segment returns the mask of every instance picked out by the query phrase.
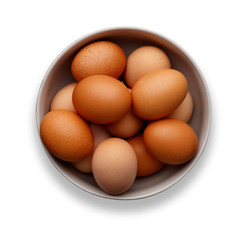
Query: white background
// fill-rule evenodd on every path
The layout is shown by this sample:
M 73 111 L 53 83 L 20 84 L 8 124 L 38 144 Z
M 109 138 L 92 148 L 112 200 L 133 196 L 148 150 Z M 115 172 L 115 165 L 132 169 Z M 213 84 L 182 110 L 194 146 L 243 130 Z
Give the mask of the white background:
M 0 239 L 112 239 L 248 239 L 248 158 L 247 154 L 248 144 L 248 116 L 247 112 L 248 94 L 248 37 L 247 33 L 248 23 L 247 1 L 179 1 L 175 0 L 165 1 L 106 1 L 37 1 L 1 1 L 0 6 L 0 69 L 1 73 L 0 98 L 1 109 L 0 126 L 0 149 L 1 153 L 0 178 Z M 118 201 L 103 199 L 86 193 L 73 185 L 60 174 L 46 157 L 39 140 L 35 120 L 35 104 L 39 87 L 46 70 L 57 55 L 72 42 L 86 34 L 109 27 L 139 27 L 164 35 L 181 45 L 196 61 L 207 81 L 212 101 L 212 128 L 207 147 L 202 157 L 190 173 L 181 181 L 167 191 L 150 198 L 136 201 Z

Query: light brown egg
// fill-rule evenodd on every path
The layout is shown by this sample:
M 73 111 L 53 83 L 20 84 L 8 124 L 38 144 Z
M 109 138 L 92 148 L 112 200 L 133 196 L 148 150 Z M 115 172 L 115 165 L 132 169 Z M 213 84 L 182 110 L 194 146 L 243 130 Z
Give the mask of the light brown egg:
M 80 161 L 76 162 L 73 163 L 73 166 L 78 170 L 85 173 L 92 173 L 92 157 L 95 150 L 98 145 L 103 141 L 111 137 L 110 133 L 106 130 L 104 126 L 102 125 L 91 123 L 89 125 L 93 133 L 94 139 L 94 146 L 92 151 L 90 155 L 86 158 Z
M 174 165 L 182 164 L 191 160 L 197 151 L 198 145 L 198 141 L 197 136 L 193 129 L 186 123 L 182 121 L 173 119 L 163 119 L 151 123 L 145 128 L 143 136 L 145 145 L 149 150 L 156 158 L 162 162 L 169 164 Z
M 126 192 L 133 184 L 136 177 L 137 169 L 137 160 L 135 152 L 131 145 L 126 141 L 122 139 L 118 138 L 109 138 L 98 145 L 93 155 L 92 164 L 92 169 L 94 177 L 99 187 L 104 191 L 110 194 L 120 194 Z
M 171 64 L 169 59 L 165 52 L 159 48 L 158 48 L 154 46 L 143 46 L 141 47 L 136 49 L 128 56 L 127 61 L 126 69 L 124 75 L 125 81 L 128 86 L 132 88 L 136 81 L 144 75 L 155 70 L 157 70 L 163 68 L 171 68 Z
M 187 123 L 190 119 L 192 115 L 193 111 L 193 100 L 191 94 L 188 92 L 184 100 L 183 101 L 176 110 L 174 110 L 171 114 L 167 115 L 167 117 L 165 118 L 175 119 L 183 121 Z
M 139 134 L 135 136 L 126 140 L 130 143 L 134 149 L 136 153 L 138 166 L 137 167 L 137 176 L 140 177 L 148 176 L 157 172 L 164 167 L 165 164 L 158 160 L 149 152 L 144 143 L 142 134 Z
M 106 41 L 96 41 L 82 48 L 73 59 L 71 67 L 71 71 L 74 78 L 78 81 L 80 81 L 86 77 L 93 75 L 107 75 L 115 78 L 119 78 L 123 72 L 125 68 L 126 64 L 126 56 L 122 48 L 116 44 L 112 42 Z
M 50 112 L 46 114 L 41 123 L 40 128 L 40 134 L 43 142 L 48 151 L 57 157 L 65 161 L 72 162 L 79 161 L 83 159 L 88 156 L 91 152 L 93 148 L 94 142 L 93 135 L 91 130 L 87 123 L 74 112 L 67 110 L 62 109 L 58 109 Z
M 86 78 L 78 83 L 74 90 L 72 98 L 74 106 L 77 112 L 85 119 L 91 122 L 102 124 L 106 124 L 115 122 L 119 120 L 129 111 L 131 104 L 131 97 L 129 91 L 125 85 L 117 79 L 104 75 L 95 75 Z
M 76 111 L 73 105 L 72 100 L 72 94 L 74 89 L 77 84 L 77 82 L 74 82 L 67 85 L 57 92 L 55 96 L 53 98 L 51 104 L 50 110 L 61 109 L 65 109 L 70 110 L 76 112 Z
M 142 119 L 135 115 L 131 109 L 130 109 L 127 114 L 124 115 L 119 121 L 109 124 L 105 125 L 106 129 L 113 135 L 117 137 L 124 138 L 128 138 L 134 136 L 142 127 L 144 123 L 144 119 Z
M 132 107 L 135 114 L 144 119 L 149 120 L 154 120 L 158 119 L 163 118 L 172 112 L 181 104 L 185 97 L 188 91 L 188 86 L 187 81 L 184 75 L 178 71 L 173 69 L 161 69 L 149 73 L 145 75 L 138 80 L 133 87 L 131 92 L 132 100 Z

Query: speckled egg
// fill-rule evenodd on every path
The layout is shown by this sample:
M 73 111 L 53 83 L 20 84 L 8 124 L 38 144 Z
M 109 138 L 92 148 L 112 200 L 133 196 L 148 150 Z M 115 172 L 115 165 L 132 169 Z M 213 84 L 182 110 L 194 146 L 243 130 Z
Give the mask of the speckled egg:
M 68 110 L 62 109 L 58 109 L 47 113 L 42 120 L 40 127 L 40 135 L 43 142 L 48 151 L 54 155 L 62 160 L 69 162 L 74 162 L 79 161 L 87 157 L 91 153 L 94 144 L 94 140 L 92 132 L 90 128 L 86 122 L 79 116 L 75 112 Z
M 119 78 L 123 72 L 125 68 L 126 64 L 126 57 L 125 53 L 122 48 L 118 45 L 112 42 L 108 41 L 98 41 L 91 43 L 84 47 L 77 53 L 72 62 L 71 67 L 71 71 L 74 78 L 78 81 L 80 81 L 86 77 L 93 75 L 107 75 L 115 78 Z

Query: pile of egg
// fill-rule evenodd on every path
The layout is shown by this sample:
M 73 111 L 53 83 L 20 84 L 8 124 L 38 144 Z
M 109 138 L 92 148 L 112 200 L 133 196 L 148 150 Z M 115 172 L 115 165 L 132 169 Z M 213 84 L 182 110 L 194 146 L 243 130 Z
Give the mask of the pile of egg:
M 123 49 L 114 42 L 106 41 L 96 41 L 85 46 L 76 54 L 71 64 L 71 72 L 75 81 L 65 86 L 56 93 L 51 102 L 50 110 L 41 121 L 40 132 L 41 138 L 45 146 L 51 154 L 64 161 L 70 162 L 77 170 L 86 174 L 93 174 L 97 184 L 102 190 L 110 194 L 120 194 L 126 192 L 133 184 L 137 177 L 145 177 L 155 173 L 168 165 L 177 165 L 185 163 L 191 160 L 197 151 L 198 145 L 197 135 L 188 123 L 193 111 L 193 102 L 192 97 L 188 90 L 187 80 L 183 74 L 177 70 L 171 68 L 171 63 L 166 53 L 160 48 L 153 46 L 143 46 L 135 49 L 127 58 Z

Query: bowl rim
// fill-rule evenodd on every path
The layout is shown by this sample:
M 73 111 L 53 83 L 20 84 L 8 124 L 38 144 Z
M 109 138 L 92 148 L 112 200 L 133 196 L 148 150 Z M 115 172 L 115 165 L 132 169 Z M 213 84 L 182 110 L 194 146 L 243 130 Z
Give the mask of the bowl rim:
M 154 196 L 167 190 L 183 179 L 190 171 L 195 165 L 201 157 L 205 150 L 207 146 L 208 141 L 211 130 L 212 120 L 212 114 L 211 99 L 208 86 L 204 76 L 197 63 L 187 51 L 180 45 L 170 38 L 160 33 L 143 28 L 131 27 L 111 27 L 109 28 L 104 28 L 97 30 L 84 35 L 75 40 L 61 51 L 52 62 L 46 71 L 43 77 L 39 87 L 35 107 L 35 114 L 37 131 L 39 136 L 40 141 L 45 152 L 47 156 L 58 171 L 69 181 L 84 191 L 93 195 L 107 199 L 118 200 L 137 200 L 146 198 Z M 197 71 L 201 79 L 202 84 L 205 92 L 207 101 L 206 100 L 207 112 L 206 126 L 205 134 L 202 140 L 202 146 L 200 150 L 198 148 L 197 157 L 183 173 L 177 178 L 170 183 L 166 188 L 162 188 L 154 191 L 136 196 L 122 197 L 122 195 L 112 195 L 104 193 L 100 194 L 85 188 L 76 183 L 72 178 L 64 173 L 55 162 L 51 157 L 50 154 L 44 145 L 41 138 L 40 133 L 40 116 L 38 108 L 41 100 L 41 95 L 45 85 L 47 79 L 51 72 L 58 62 L 66 53 L 70 49 L 84 40 L 95 35 L 111 31 L 136 31 L 156 36 L 167 41 L 176 47 L 179 51 L 185 55 L 192 64 Z

